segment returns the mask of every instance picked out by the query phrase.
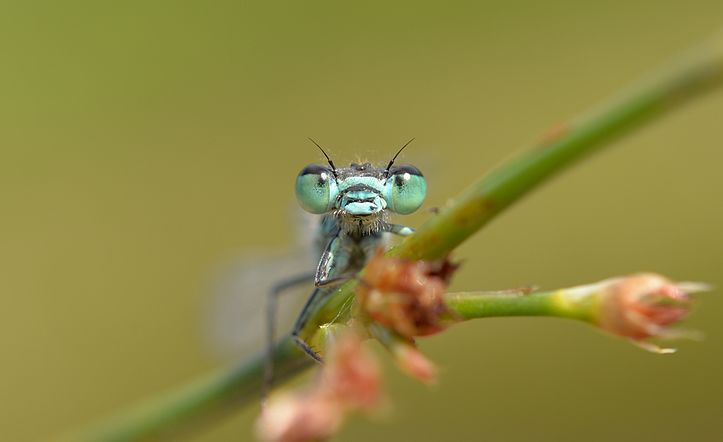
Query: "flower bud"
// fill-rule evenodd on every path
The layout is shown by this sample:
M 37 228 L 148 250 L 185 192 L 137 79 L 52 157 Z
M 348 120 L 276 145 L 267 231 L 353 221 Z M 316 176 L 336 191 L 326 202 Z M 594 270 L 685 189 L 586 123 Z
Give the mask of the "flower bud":
M 317 393 L 304 394 L 285 394 L 274 397 L 270 403 L 264 408 L 261 415 L 256 424 L 257 434 L 261 440 L 277 442 L 299 442 L 329 438 L 337 431 L 343 420 L 344 410 L 338 406 L 333 396 Z
M 358 410 L 369 411 L 379 405 L 381 397 L 381 381 L 380 370 L 374 357 L 363 348 L 361 338 L 354 333 L 348 332 L 335 340 L 322 372 L 315 385 L 308 391 L 282 395 L 271 398 L 257 422 L 257 433 L 261 439 L 276 442 L 299 442 L 329 438 L 337 431 L 347 413 Z
M 411 376 L 427 384 L 434 384 L 436 381 L 437 370 L 435 365 L 420 351 L 412 345 L 397 345 L 393 351 L 396 363 L 402 370 Z
M 706 290 L 708 286 L 698 283 L 675 283 L 660 275 L 649 273 L 643 273 L 620 278 L 609 279 L 593 285 L 574 288 L 565 291 L 583 293 L 587 287 L 591 295 L 597 297 L 599 309 L 595 317 L 597 324 L 607 332 L 630 339 L 647 349 L 662 353 L 671 353 L 674 349 L 663 349 L 643 341 L 650 338 L 669 338 L 681 336 L 681 332 L 669 328 L 688 315 L 692 302 L 690 293 Z

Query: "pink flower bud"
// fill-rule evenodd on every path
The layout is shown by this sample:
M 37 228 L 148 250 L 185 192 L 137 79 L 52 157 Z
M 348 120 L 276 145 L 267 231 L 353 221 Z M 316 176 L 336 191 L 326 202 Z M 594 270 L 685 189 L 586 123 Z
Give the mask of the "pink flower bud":
M 373 409 L 380 401 L 382 394 L 380 369 L 374 356 L 364 348 L 362 340 L 357 334 L 349 332 L 340 337 L 334 344 L 327 364 L 322 372 L 322 385 L 336 396 L 337 400 L 348 408 Z
M 672 337 L 676 334 L 669 327 L 684 318 L 689 312 L 692 302 L 689 292 L 700 291 L 706 288 L 703 284 L 675 283 L 660 275 L 647 273 L 632 275 L 627 277 L 611 279 L 594 285 L 599 296 L 600 308 L 597 320 L 599 326 L 610 333 L 627 338 L 639 343 L 647 338 Z M 651 350 L 651 345 L 644 345 Z
M 411 345 L 399 345 L 394 349 L 394 354 L 397 364 L 403 371 L 427 384 L 432 384 L 436 382 L 437 369 L 433 363 L 420 351 L 415 347 Z
M 344 410 L 339 407 L 332 396 L 317 392 L 305 394 L 288 394 L 275 397 L 264 409 L 256 424 L 257 433 L 260 439 L 268 441 L 281 442 L 300 442 L 327 438 L 333 435 L 339 428 L 343 420 Z
M 308 391 L 278 396 L 271 399 L 264 409 L 257 423 L 257 433 L 261 439 L 276 442 L 298 442 L 325 439 L 333 435 L 338 429 L 347 413 L 357 410 L 369 411 L 378 405 L 381 399 L 381 383 L 380 370 L 374 357 L 363 348 L 361 338 L 353 333 L 347 333 L 334 342 L 320 377 L 314 386 Z

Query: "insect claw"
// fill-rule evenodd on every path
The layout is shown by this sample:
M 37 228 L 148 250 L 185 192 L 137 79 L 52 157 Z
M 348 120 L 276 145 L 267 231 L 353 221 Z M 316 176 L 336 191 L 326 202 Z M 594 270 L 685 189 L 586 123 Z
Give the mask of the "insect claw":
M 318 363 L 323 364 L 323 360 L 317 351 L 308 344 L 301 338 L 297 335 L 293 335 L 293 339 L 295 344 L 305 353 Z

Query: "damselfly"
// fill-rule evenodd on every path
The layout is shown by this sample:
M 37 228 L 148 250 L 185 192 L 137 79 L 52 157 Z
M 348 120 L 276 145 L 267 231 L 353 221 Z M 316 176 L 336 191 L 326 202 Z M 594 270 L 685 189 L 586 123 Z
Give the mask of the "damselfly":
M 426 195 L 426 182 L 421 172 L 412 165 L 395 166 L 395 159 L 413 139 L 403 145 L 385 167 L 376 167 L 369 163 L 353 163 L 347 168 L 338 168 L 320 145 L 309 139 L 320 149 L 327 161 L 327 165 L 312 164 L 303 168 L 297 177 L 295 190 L 298 202 L 305 211 L 320 216 L 316 237 L 319 257 L 315 272 L 293 277 L 279 283 L 270 292 L 267 310 L 267 352 L 265 376 L 265 387 L 269 387 L 273 379 L 273 349 L 277 298 L 285 290 L 303 282 L 313 281 L 315 287 L 295 322 L 291 335 L 297 345 L 310 357 L 319 362 L 322 357 L 307 343 L 307 337 L 302 335 L 305 326 L 327 297 L 333 294 L 340 284 L 356 276 L 376 249 L 382 245 L 385 234 L 390 233 L 404 236 L 413 233 L 413 228 L 388 222 L 389 213 L 408 214 L 415 212 L 422 204 Z

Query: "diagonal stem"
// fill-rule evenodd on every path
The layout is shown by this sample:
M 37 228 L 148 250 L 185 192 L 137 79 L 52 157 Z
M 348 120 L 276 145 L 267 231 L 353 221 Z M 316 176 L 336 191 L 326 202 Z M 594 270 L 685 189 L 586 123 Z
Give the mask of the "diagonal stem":
M 544 137 L 538 144 L 511 161 L 503 164 L 476 182 L 454 200 L 436 216 L 432 218 L 403 242 L 393 251 L 394 255 L 411 259 L 438 259 L 445 256 L 506 208 L 578 159 L 595 151 L 665 112 L 680 108 L 683 104 L 716 87 L 723 83 L 723 33 L 709 45 L 696 49 L 672 66 L 596 111 L 575 120 L 563 127 L 558 128 L 553 136 Z

